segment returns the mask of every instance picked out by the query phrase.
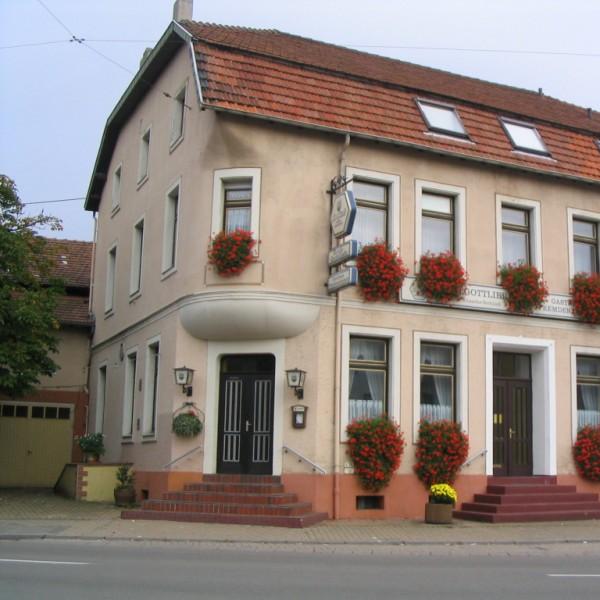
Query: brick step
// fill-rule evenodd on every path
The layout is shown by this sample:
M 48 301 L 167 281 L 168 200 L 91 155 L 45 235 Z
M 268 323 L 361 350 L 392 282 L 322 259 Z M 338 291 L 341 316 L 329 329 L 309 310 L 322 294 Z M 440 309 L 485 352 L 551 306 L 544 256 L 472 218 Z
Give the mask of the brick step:
M 128 510 L 122 512 L 121 518 L 125 519 L 146 520 L 164 520 L 184 522 L 215 523 L 272 526 L 295 528 L 301 528 L 311 526 L 327 519 L 327 513 L 310 512 L 304 515 L 288 516 L 260 515 L 249 515 L 214 513 L 184 512 L 168 512 L 145 510 Z
M 600 510 L 600 502 L 588 501 L 581 502 L 547 502 L 527 504 L 497 504 L 479 503 L 475 502 L 462 504 L 461 511 L 492 513 L 498 514 L 519 513 L 532 513 L 553 511 L 590 510 Z
M 488 479 L 488 485 L 499 485 L 522 484 L 531 485 L 529 484 L 544 485 L 549 485 L 556 484 L 557 480 L 557 476 L 490 476 Z
M 512 513 L 502 514 L 460 510 L 454 511 L 452 515 L 457 518 L 492 523 L 534 522 L 583 520 L 594 519 L 600 519 L 600 508 L 595 510 L 557 511 L 547 511 L 535 513 L 530 512 Z
M 598 501 L 598 495 L 593 493 L 583 493 L 579 492 L 563 493 L 553 493 L 550 492 L 542 494 L 509 494 L 505 495 L 499 494 L 491 494 L 487 493 L 474 495 L 474 502 L 480 503 L 501 504 L 524 504 L 544 502 L 557 502 Z
M 272 505 L 291 504 L 298 501 L 297 495 L 292 493 L 265 494 L 251 493 L 242 494 L 238 493 L 212 492 L 184 491 L 182 492 L 170 492 L 163 494 L 163 499 L 173 501 L 214 503 L 215 502 L 245 504 L 268 504 Z
M 254 494 L 258 493 L 265 494 L 276 494 L 284 492 L 284 486 L 280 483 L 244 483 L 228 482 L 224 483 L 220 482 L 208 482 L 204 483 L 185 484 L 184 491 L 191 492 L 231 493 Z
M 211 503 L 182 502 L 163 500 L 145 500 L 142 504 L 141 511 L 150 511 L 164 513 L 178 512 L 191 513 L 215 513 L 249 515 L 282 516 L 298 516 L 311 512 L 311 504 L 307 502 L 299 502 L 281 505 L 225 503 L 219 502 Z
M 281 483 L 281 476 L 263 475 L 252 475 L 230 474 L 204 474 L 202 478 L 202 482 L 233 483 L 252 483 L 273 484 L 277 484 Z
M 529 485 L 525 484 L 509 485 L 498 485 L 488 484 L 486 491 L 490 494 L 504 494 L 508 495 L 517 494 L 547 494 L 570 493 L 576 492 L 576 486 L 572 485 Z

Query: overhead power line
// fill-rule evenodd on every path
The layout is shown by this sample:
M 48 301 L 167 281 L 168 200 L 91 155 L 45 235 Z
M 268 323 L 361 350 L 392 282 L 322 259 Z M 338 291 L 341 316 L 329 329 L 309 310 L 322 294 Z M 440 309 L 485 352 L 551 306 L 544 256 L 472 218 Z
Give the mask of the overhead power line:
M 75 201 L 80 201 L 85 199 L 85 197 L 72 197 L 74 198 L 69 198 L 49 200 L 43 201 L 30 202 L 26 202 L 22 203 L 24 205 L 23 206 L 43 204 L 56 203 L 68 202 Z

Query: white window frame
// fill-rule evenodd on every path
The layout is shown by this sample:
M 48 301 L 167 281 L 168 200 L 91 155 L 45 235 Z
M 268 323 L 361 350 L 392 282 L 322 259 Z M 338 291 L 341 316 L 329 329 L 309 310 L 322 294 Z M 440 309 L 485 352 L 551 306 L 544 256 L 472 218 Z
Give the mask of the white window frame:
M 143 268 L 143 260 L 145 237 L 145 217 L 143 216 L 136 221 L 133 228 L 132 237 L 130 272 L 130 280 L 129 291 L 130 297 L 140 295 L 142 290 Z
M 573 208 L 568 208 L 567 211 L 568 217 L 567 221 L 568 233 L 569 272 L 570 278 L 571 280 L 576 273 L 575 268 L 574 241 L 573 220 L 584 220 L 596 223 L 599 237 L 600 238 L 600 212 L 594 212 L 586 210 Z M 596 249 L 600 257 L 600 247 Z M 600 246 L 600 239 L 599 240 L 599 246 Z
M 122 182 L 122 163 L 119 163 L 116 167 L 113 172 L 112 184 L 111 199 L 111 210 L 113 214 L 119 209 L 120 205 Z
M 105 292 L 105 305 L 104 310 L 105 314 L 113 312 L 116 293 L 116 285 L 117 253 L 117 244 L 115 243 L 107 251 L 106 273 Z
M 173 107 L 171 123 L 170 142 L 169 150 L 172 151 L 176 148 L 183 139 L 185 132 L 185 113 L 187 89 L 187 80 L 183 86 L 179 88 L 178 92 L 173 97 Z M 176 132 L 176 125 L 179 119 L 180 117 L 180 130 Z
M 541 223 L 541 203 L 535 200 L 531 200 L 496 194 L 496 237 L 497 265 L 500 266 L 504 264 L 503 259 L 502 234 L 502 207 L 513 208 L 529 211 L 529 221 L 530 253 L 531 265 L 541 272 L 543 271 L 542 248 Z
M 400 424 L 400 396 L 401 334 L 400 330 L 349 325 L 342 325 L 341 363 L 342 367 L 341 379 L 340 438 L 342 442 L 347 441 L 346 429 L 349 422 L 349 404 L 348 399 L 350 388 L 350 337 L 361 337 L 385 339 L 388 344 L 387 379 L 388 383 L 387 397 L 390 410 L 388 416 Z
M 578 426 L 577 395 L 577 355 L 600 356 L 600 347 L 571 346 L 571 407 L 572 429 L 572 441 L 575 442 L 577 438 Z
M 121 434 L 123 439 L 131 440 L 133 438 L 134 428 L 135 392 L 137 388 L 137 373 L 139 368 L 138 353 L 138 347 L 129 348 L 125 355 L 125 369 L 123 399 L 122 430 Z M 135 357 L 135 366 L 132 373 L 132 357 Z
M 505 117 L 500 117 L 500 122 L 505 133 L 509 140 L 514 151 L 545 157 L 552 157 L 542 137 L 537 128 L 534 124 L 521 121 Z M 512 125 L 514 126 L 532 130 L 537 138 L 543 150 L 518 145 L 513 138 L 507 125 Z
M 138 188 L 148 179 L 149 175 L 150 146 L 152 137 L 151 132 L 152 127 L 148 126 L 144 131 L 140 138 L 140 140 L 138 170 Z
M 213 237 L 223 230 L 224 208 L 224 197 L 225 187 L 227 183 L 243 180 L 251 180 L 252 193 L 251 206 L 251 231 L 255 240 L 260 240 L 260 203 L 261 181 L 261 168 L 229 168 L 214 170 L 212 214 L 211 225 L 211 235 Z M 253 249 L 253 255 L 258 257 L 259 249 L 258 242 Z
M 416 102 L 420 112 L 429 132 L 436 133 L 461 139 L 469 139 L 469 136 L 463 123 L 456 106 L 449 104 L 429 100 L 422 98 L 417 98 Z M 424 106 L 428 106 L 451 112 L 454 114 L 462 131 L 457 131 L 436 126 L 430 120 L 426 113 Z
M 161 343 L 160 336 L 156 336 L 146 342 L 145 378 L 143 407 L 142 420 L 142 434 L 145 439 L 156 439 L 158 435 L 158 408 L 160 384 Z M 153 387 L 154 379 L 154 363 L 152 359 L 155 353 L 151 350 L 154 346 L 158 346 L 158 362 L 159 368 L 156 377 L 156 388 Z M 155 389 L 156 403 L 152 408 L 152 396 Z M 152 417 L 154 417 L 154 430 L 150 429 L 152 425 Z
M 467 269 L 466 212 L 466 188 L 418 179 L 415 182 L 415 260 L 418 268 L 419 260 L 423 253 L 422 248 L 422 197 L 424 193 L 438 194 L 453 197 L 454 221 L 454 251 L 456 256 L 464 268 Z
M 363 169 L 354 167 L 346 167 L 346 178 L 349 179 L 353 178 L 370 183 L 384 185 L 388 188 L 387 225 L 387 241 L 388 247 L 399 250 L 400 244 L 401 218 L 400 203 L 400 176 L 398 175 Z M 348 190 L 353 191 L 353 183 L 352 180 L 348 185 Z
M 463 431 L 468 433 L 469 429 L 468 416 L 469 412 L 468 377 L 468 336 L 430 332 L 414 331 L 413 337 L 413 443 L 417 442 L 418 438 L 421 404 L 421 343 L 452 344 L 455 348 L 455 364 L 456 422 L 460 422 Z
M 181 177 L 166 191 L 165 200 L 163 234 L 162 264 L 161 271 L 163 278 L 173 272 L 177 269 L 178 241 L 178 237 L 181 209 Z M 173 198 L 173 194 L 177 190 L 176 213 L 178 217 L 174 220 L 175 211 L 172 210 Z M 170 260 L 172 255 L 172 265 Z
M 95 422 L 94 431 L 97 433 L 102 433 L 104 428 L 104 421 L 106 402 L 107 384 L 108 366 L 108 362 L 104 361 L 98 366 L 97 371 L 96 396 L 95 417 Z

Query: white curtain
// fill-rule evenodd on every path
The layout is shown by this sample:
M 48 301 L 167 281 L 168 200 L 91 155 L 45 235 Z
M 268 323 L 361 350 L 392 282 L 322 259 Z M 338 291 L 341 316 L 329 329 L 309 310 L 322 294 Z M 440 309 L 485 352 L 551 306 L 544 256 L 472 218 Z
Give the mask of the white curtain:
M 449 375 L 423 373 L 421 377 L 421 418 L 430 421 L 446 420 L 453 420 L 453 377 Z M 423 344 L 421 348 L 421 363 L 425 365 L 440 365 L 449 366 L 453 364 L 452 357 L 452 349 L 446 346 L 427 345 Z
M 577 384 L 578 408 L 578 429 L 588 425 L 596 426 L 600 424 L 600 386 L 595 385 Z
M 385 412 L 385 370 L 350 368 L 350 375 L 349 420 L 379 416 Z M 385 342 L 381 340 L 356 339 L 351 340 L 351 359 L 385 363 Z
M 229 233 L 239 229 L 250 230 L 251 225 L 250 222 L 250 209 L 247 207 L 242 207 L 240 208 L 228 208 L 226 212 L 226 232 Z

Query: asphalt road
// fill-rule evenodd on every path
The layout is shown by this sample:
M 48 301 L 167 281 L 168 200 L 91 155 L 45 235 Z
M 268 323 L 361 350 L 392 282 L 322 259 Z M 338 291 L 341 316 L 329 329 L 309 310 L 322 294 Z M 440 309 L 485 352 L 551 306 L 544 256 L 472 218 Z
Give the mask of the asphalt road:
M 499 546 L 447 547 L 410 547 L 243 544 L 201 544 L 83 541 L 21 540 L 0 542 L 0 600 L 6 600 L 168 599 L 198 598 L 221 599 L 387 599 L 468 600 L 472 599 L 583 600 L 600 598 L 600 547 L 562 544 L 548 547 Z

